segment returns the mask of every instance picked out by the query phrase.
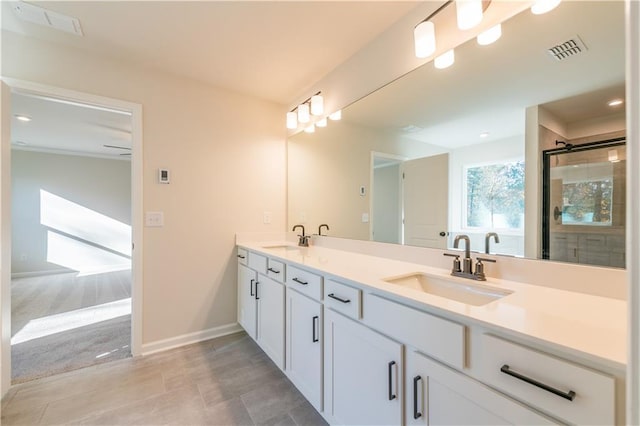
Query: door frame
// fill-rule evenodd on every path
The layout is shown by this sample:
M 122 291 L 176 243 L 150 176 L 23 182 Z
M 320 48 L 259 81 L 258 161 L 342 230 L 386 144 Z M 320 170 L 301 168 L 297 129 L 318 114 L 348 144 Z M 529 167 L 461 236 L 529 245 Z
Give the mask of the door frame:
M 369 240 L 374 242 L 373 235 L 373 225 L 375 218 L 373 213 L 374 199 L 374 178 L 375 160 L 378 158 L 392 160 L 394 164 L 401 164 L 409 158 L 399 155 L 374 151 L 370 151 L 370 165 L 369 188 Z M 401 240 L 402 242 L 402 206 L 399 206 L 401 220 L 400 225 L 399 223 Z M 402 200 L 402 183 L 400 183 L 399 193 Z
M 131 188 L 132 240 L 131 273 L 132 282 L 131 289 L 131 352 L 133 356 L 142 355 L 143 284 L 143 130 L 142 105 L 122 100 L 22 80 L 2 77 L 2 82 L 8 86 L 11 94 L 18 93 L 48 97 L 123 111 L 130 113 L 132 122 Z M 11 252 L 6 255 L 3 254 L 0 266 L 0 270 L 4 271 L 0 279 L 0 290 L 3 297 L 0 300 L 0 313 L 3 319 L 2 326 L 0 368 L 0 395 L 5 395 L 11 384 L 11 352 L 10 348 L 11 332 L 11 303 L 10 290 L 11 282 L 10 273 L 4 273 L 11 270 Z M 8 230 L 8 236 L 3 232 L 3 241 L 10 241 L 11 219 L 6 215 L 2 215 L 2 230 Z M 1 196 L 2 206 L 11 206 L 11 191 L 2 191 Z M 11 177 L 10 166 L 10 155 L 8 159 L 3 159 L 3 177 Z M 2 153 L 10 152 L 10 138 L 2 138 Z M 11 126 L 9 122 L 2 124 Z

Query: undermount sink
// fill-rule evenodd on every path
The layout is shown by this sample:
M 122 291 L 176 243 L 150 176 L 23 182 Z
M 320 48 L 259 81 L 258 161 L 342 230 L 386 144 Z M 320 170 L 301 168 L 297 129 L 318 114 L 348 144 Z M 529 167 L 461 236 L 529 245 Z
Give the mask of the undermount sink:
M 395 277 L 385 278 L 383 281 L 403 287 L 442 297 L 475 306 L 481 306 L 513 293 L 512 291 L 500 289 L 474 283 L 464 283 L 457 280 L 451 280 L 422 273 L 413 273 L 411 274 Z

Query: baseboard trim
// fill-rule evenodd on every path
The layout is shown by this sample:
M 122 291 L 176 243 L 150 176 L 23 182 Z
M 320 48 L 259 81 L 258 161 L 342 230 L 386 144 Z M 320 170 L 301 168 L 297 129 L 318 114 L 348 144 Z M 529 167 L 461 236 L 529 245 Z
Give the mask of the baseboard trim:
M 143 343 L 142 348 L 141 355 L 144 356 L 183 346 L 239 332 L 243 330 L 241 326 L 237 323 L 232 323 L 196 332 L 186 334 L 170 338 L 148 343 Z
M 67 273 L 78 272 L 70 269 L 55 269 L 53 270 L 46 270 L 26 272 L 20 272 L 12 273 L 11 276 L 12 279 L 17 278 L 21 278 L 41 276 L 57 274 L 63 274 Z

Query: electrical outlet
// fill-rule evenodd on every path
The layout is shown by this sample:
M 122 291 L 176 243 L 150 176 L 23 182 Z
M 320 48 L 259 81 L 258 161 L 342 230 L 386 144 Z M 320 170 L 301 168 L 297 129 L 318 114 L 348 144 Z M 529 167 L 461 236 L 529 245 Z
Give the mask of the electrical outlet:
M 161 227 L 164 225 L 164 221 L 163 212 L 146 212 L 145 217 L 145 226 L 150 227 Z
M 28 257 L 27 254 L 21 254 L 19 258 L 20 261 L 27 261 Z
M 367 213 L 362 213 L 362 223 L 368 223 L 369 221 L 369 214 Z
M 306 212 L 303 211 L 299 213 L 299 222 L 302 223 L 306 223 L 307 217 L 307 216 Z
M 271 212 L 269 212 L 265 211 L 264 213 L 263 211 L 263 223 L 266 224 L 270 224 L 272 219 L 272 215 Z

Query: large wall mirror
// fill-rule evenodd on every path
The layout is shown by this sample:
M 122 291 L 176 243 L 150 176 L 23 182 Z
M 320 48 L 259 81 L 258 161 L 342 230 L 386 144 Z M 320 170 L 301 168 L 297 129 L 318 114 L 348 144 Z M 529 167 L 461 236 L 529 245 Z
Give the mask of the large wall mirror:
M 489 46 L 480 46 L 475 38 L 456 48 L 454 66 L 437 70 L 430 62 L 343 109 L 342 119 L 312 133 L 299 133 L 288 140 L 288 226 L 301 223 L 315 231 L 322 222 L 328 224 L 330 236 L 449 249 L 456 234 L 470 235 L 474 251 L 619 267 L 624 267 L 624 174 L 604 172 L 624 169 L 625 106 L 624 1 L 566 1 L 548 14 L 537 16 L 527 10 L 502 23 L 502 38 Z M 617 197 L 615 204 L 609 204 L 609 222 L 587 223 L 607 215 L 559 216 L 551 220 L 553 235 L 543 236 L 543 152 L 615 139 L 622 143 L 598 156 L 581 156 L 566 167 L 580 167 L 581 172 L 552 173 L 553 184 L 561 193 L 554 200 L 561 211 L 573 211 L 570 198 L 561 194 L 590 186 L 581 182 L 599 182 Z M 556 46 L 571 47 L 579 47 L 562 58 L 552 55 Z M 548 256 L 549 240 L 561 248 L 557 257 Z M 598 250 L 602 245 L 603 254 L 580 256 L 582 250 Z M 616 257 L 607 255 L 615 241 Z M 591 196 L 591 202 L 601 202 L 602 197 Z M 623 103 L 609 105 L 616 98 Z

